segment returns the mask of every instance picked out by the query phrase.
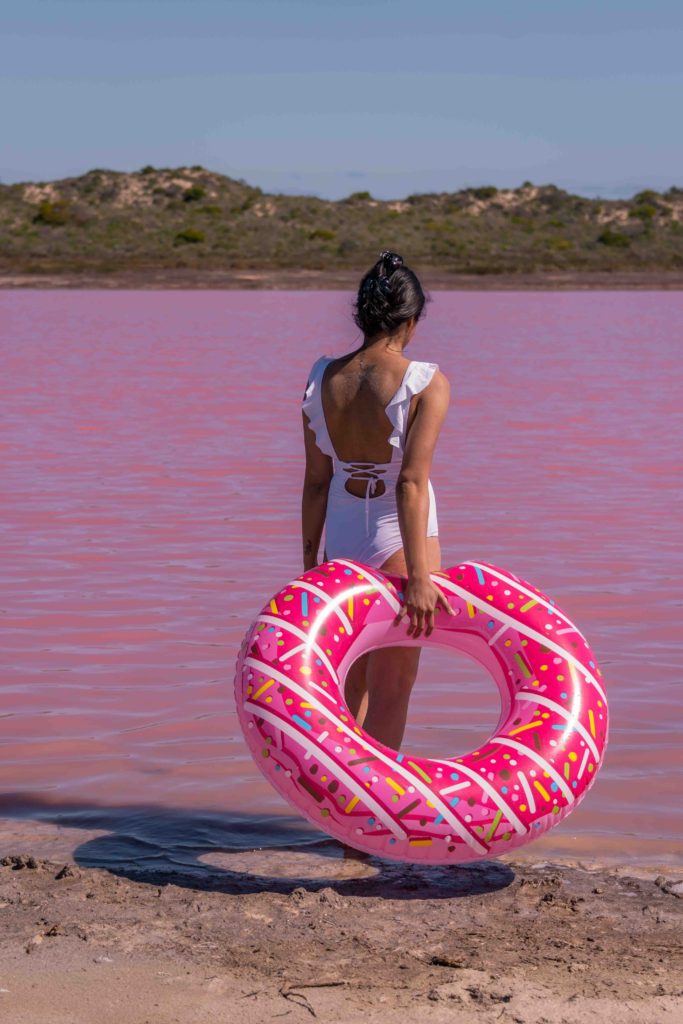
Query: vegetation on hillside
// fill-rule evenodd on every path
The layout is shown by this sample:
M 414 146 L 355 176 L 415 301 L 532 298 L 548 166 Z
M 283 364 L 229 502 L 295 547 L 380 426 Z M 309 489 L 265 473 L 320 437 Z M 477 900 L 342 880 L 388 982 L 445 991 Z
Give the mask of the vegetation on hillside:
M 587 199 L 550 185 L 536 186 L 529 182 L 509 191 L 486 186 L 447 193 L 414 194 L 401 201 L 381 201 L 359 191 L 340 201 L 265 193 L 260 189 L 197 166 L 165 170 L 147 166 L 138 172 L 126 173 L 95 169 L 81 176 L 52 182 L 0 185 L 0 273 L 108 272 L 139 269 L 185 268 L 206 269 L 356 268 L 372 262 L 381 247 L 399 250 L 416 266 L 437 266 L 453 272 L 487 274 L 561 270 L 659 270 L 683 268 L 683 189 L 674 186 L 664 193 L 645 190 L 626 200 Z

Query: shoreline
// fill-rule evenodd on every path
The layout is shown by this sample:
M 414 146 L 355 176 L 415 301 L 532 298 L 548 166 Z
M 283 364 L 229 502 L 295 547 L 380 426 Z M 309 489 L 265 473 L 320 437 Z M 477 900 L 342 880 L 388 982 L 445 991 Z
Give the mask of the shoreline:
M 146 269 L 104 273 L 76 272 L 23 274 L 0 272 L 0 289 L 167 290 L 306 290 L 356 291 L 362 271 L 333 268 L 331 270 L 267 269 L 257 270 Z M 533 273 L 461 274 L 426 267 L 417 269 L 430 291 L 448 290 L 465 291 L 683 290 L 683 270 L 669 271 L 553 271 Z
M 221 1024 L 238 1014 L 242 1024 L 256 1024 L 282 1016 L 294 1022 L 315 1019 L 337 1024 L 402 1024 L 407 1020 L 433 1023 L 582 1024 L 599 1017 L 625 1024 L 660 1024 L 683 1009 L 683 884 L 670 875 L 643 880 L 619 871 L 497 860 L 450 868 L 340 859 L 339 854 L 280 851 L 253 874 L 246 855 L 213 852 L 202 878 L 179 871 L 158 873 L 153 867 L 115 871 L 32 857 L 29 845 L 0 859 L 0 1004 L 14 1024 L 90 1024 L 94 1018 L 103 1024 Z M 277 858 L 290 857 L 287 877 L 275 874 Z M 296 878 L 306 865 L 318 878 Z

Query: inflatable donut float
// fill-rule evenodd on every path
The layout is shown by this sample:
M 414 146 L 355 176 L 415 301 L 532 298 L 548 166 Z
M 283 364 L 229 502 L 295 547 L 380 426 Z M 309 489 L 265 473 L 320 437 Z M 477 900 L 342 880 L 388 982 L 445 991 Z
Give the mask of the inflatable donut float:
M 408 619 L 394 624 L 402 600 L 401 579 L 341 558 L 318 566 L 288 584 L 267 603 L 246 634 L 237 662 L 235 693 L 240 724 L 256 762 L 277 791 L 307 819 L 333 837 L 363 851 L 396 860 L 438 864 L 467 862 L 512 851 L 557 825 L 581 801 L 595 780 L 608 739 L 608 711 L 601 672 L 585 637 L 547 596 L 509 572 L 485 563 L 467 562 L 431 576 L 450 602 L 454 616 L 438 611 L 433 632 L 416 640 L 407 634 Z M 501 715 L 493 735 L 477 749 L 460 757 L 422 758 L 384 746 L 358 727 L 343 699 L 344 680 L 351 663 L 368 650 L 397 645 L 440 646 L 469 655 L 490 671 L 501 693 Z

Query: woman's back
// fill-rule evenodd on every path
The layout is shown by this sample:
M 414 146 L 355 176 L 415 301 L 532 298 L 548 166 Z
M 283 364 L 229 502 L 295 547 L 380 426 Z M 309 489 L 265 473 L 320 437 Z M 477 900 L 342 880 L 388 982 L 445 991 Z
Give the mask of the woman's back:
M 321 400 L 329 437 L 333 448 L 341 461 L 359 461 L 382 464 L 392 461 L 394 449 L 390 442 L 393 425 L 386 410 L 400 388 L 412 361 L 397 353 L 371 360 L 366 353 L 360 352 L 333 361 L 327 366 L 321 386 Z

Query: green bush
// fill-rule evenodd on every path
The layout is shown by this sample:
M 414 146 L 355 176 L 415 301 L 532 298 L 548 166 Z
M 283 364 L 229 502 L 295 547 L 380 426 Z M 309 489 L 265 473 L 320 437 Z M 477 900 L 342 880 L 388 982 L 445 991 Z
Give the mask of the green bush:
M 574 244 L 571 240 L 559 237 L 549 239 L 549 247 L 554 250 L 558 251 L 567 250 L 573 248 Z
M 206 195 L 206 190 L 201 186 L 197 185 L 193 185 L 184 192 L 183 199 L 184 202 L 191 202 L 201 200 Z
M 199 207 L 199 212 L 214 217 L 220 216 L 223 212 L 222 208 L 217 205 L 212 205 L 210 204 Z
M 310 240 L 314 240 L 318 239 L 326 241 L 332 241 L 336 236 L 336 231 L 324 228 L 315 228 L 308 236 Z
M 634 207 L 629 210 L 629 218 L 638 218 L 644 222 L 648 222 L 652 221 L 658 211 L 656 206 L 648 203 L 643 203 Z
M 192 228 L 187 228 L 177 233 L 175 237 L 175 244 L 195 244 L 204 242 L 205 236 L 203 231 Z
M 597 237 L 597 242 L 608 247 L 619 248 L 625 248 L 630 245 L 630 241 L 627 235 L 621 232 L 616 231 L 608 227 Z
M 156 169 L 151 165 L 145 165 L 141 170 L 140 174 L 147 175 L 155 173 Z
M 656 203 L 660 197 L 656 191 L 652 190 L 643 190 L 633 196 L 633 202 L 637 204 L 649 204 Z
M 33 219 L 33 223 L 40 223 L 52 226 L 61 226 L 67 223 L 70 218 L 70 204 L 65 200 L 55 200 L 54 202 L 46 200 L 40 203 L 38 210 Z
M 497 195 L 498 189 L 494 186 L 481 186 L 470 190 L 474 197 L 481 200 L 492 198 Z
M 372 199 L 371 193 L 368 191 L 358 191 L 351 194 L 347 197 L 347 201 L 366 201 Z

